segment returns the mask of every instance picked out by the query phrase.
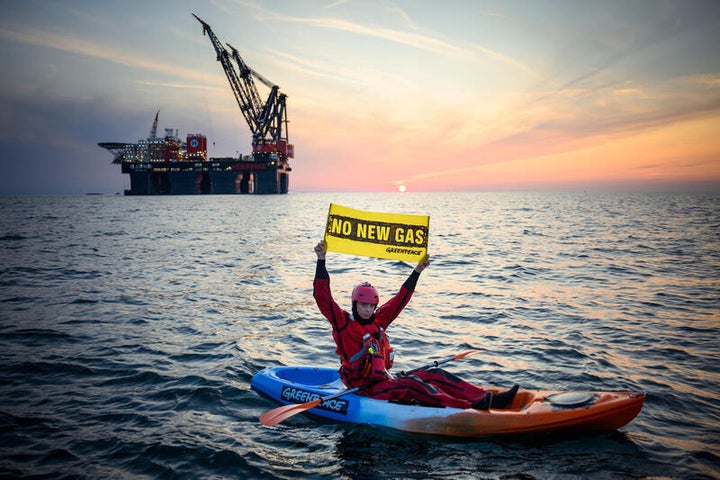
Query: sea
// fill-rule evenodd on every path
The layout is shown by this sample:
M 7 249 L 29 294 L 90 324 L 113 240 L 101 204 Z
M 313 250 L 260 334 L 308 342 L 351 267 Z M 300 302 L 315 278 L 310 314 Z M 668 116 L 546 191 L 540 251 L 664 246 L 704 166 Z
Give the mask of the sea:
M 0 478 L 65 479 L 601 479 L 720 479 L 720 193 L 674 193 L 520 192 L 444 193 L 293 193 L 275 196 L 175 196 L 133 197 L 118 195 L 0 196 Z M 642 412 L 629 425 L 610 433 L 463 440 L 416 435 L 369 426 L 328 423 L 300 414 L 270 428 L 259 423 L 260 415 L 278 405 L 249 389 L 252 376 L 265 367 L 285 365 L 338 366 L 328 322 L 319 314 L 312 295 L 316 243 L 322 239 L 330 203 L 371 211 L 430 215 L 430 266 L 422 273 L 414 298 L 388 331 L 396 353 L 395 370 L 409 369 L 471 349 L 484 352 L 444 365 L 453 373 L 478 384 L 553 390 L 643 391 L 648 393 Z M 351 287 L 362 281 L 371 281 L 386 299 L 396 292 L 415 264 L 329 252 L 327 262 L 335 298 L 348 307 Z

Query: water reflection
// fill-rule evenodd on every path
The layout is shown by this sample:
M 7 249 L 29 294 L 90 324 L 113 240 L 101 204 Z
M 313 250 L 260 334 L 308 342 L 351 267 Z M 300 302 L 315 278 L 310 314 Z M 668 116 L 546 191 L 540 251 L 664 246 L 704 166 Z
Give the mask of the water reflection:
M 459 439 L 423 436 L 385 430 L 364 426 L 347 426 L 337 439 L 335 452 L 341 475 L 347 478 L 398 478 L 475 478 L 479 476 L 502 477 L 542 478 L 563 473 L 584 475 L 588 472 L 612 469 L 613 464 L 621 465 L 625 473 L 634 472 L 638 475 L 662 474 L 665 467 L 648 462 L 648 457 L 629 435 L 621 432 L 591 435 L 546 434 L 530 437 L 495 439 Z M 575 458 L 574 471 L 561 472 L 554 470 L 557 459 Z

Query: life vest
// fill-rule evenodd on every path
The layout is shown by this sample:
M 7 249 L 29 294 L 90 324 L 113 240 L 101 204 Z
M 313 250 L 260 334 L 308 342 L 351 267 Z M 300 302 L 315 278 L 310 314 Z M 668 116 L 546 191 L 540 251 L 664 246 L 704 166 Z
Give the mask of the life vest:
M 394 353 L 384 329 L 374 322 L 367 325 L 363 325 L 353 319 L 349 314 L 349 328 L 343 332 L 343 337 L 352 336 L 362 336 L 357 349 L 347 358 L 341 358 L 342 363 L 340 373 L 346 384 L 355 384 L 360 381 L 373 383 L 377 381 L 384 380 L 392 377 L 388 370 L 393 366 Z

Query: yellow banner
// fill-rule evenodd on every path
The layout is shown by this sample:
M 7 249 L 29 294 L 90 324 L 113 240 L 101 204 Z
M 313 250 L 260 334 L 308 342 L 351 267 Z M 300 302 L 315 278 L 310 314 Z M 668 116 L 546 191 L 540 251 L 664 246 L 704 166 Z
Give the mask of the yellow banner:
M 427 253 L 429 230 L 429 215 L 398 214 L 361 211 L 331 203 L 328 216 L 324 239 L 327 250 L 347 254 L 413 262 L 417 263 L 424 259 Z

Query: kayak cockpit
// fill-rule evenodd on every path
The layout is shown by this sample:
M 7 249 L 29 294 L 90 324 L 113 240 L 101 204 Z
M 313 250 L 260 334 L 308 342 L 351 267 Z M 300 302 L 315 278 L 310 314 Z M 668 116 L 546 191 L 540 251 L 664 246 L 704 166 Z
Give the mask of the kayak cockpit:
M 339 378 L 339 373 L 335 370 L 324 368 L 315 368 L 284 367 L 273 370 L 272 374 L 280 380 L 287 383 L 319 388 L 343 388 L 343 385 Z

